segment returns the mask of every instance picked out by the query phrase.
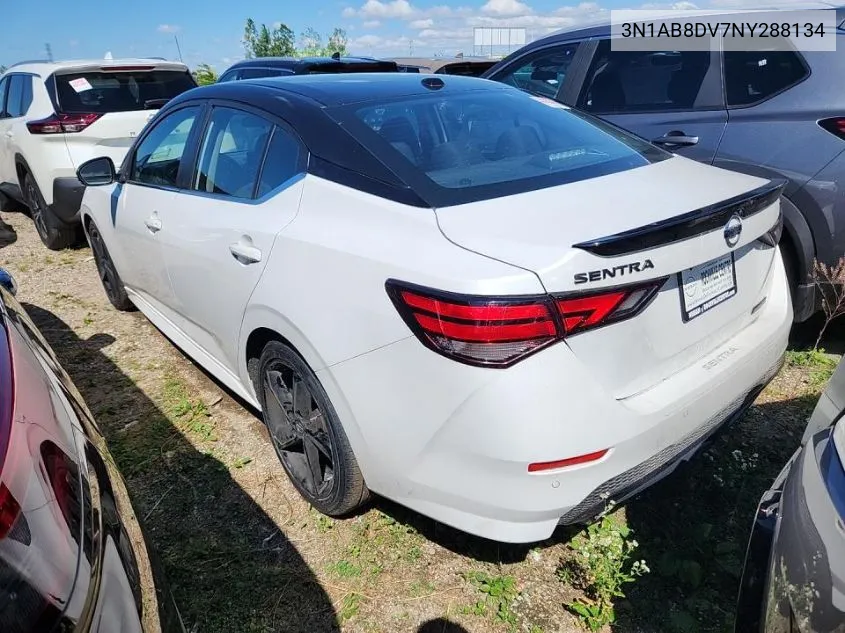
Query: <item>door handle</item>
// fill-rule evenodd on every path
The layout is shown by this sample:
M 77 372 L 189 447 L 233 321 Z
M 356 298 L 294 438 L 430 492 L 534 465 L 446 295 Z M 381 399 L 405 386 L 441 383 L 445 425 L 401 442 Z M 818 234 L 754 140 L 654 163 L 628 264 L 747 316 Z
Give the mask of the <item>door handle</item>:
M 660 146 L 671 147 L 683 147 L 696 145 L 699 141 L 699 136 L 689 136 L 680 131 L 671 131 L 661 137 L 651 140 L 652 143 Z
M 143 222 L 151 233 L 156 233 L 162 229 L 162 222 L 155 213 Z
M 260 249 L 252 245 L 243 241 L 239 241 L 232 244 L 229 247 L 230 252 L 235 259 L 244 264 L 250 264 L 260 262 L 262 257 L 262 253 Z

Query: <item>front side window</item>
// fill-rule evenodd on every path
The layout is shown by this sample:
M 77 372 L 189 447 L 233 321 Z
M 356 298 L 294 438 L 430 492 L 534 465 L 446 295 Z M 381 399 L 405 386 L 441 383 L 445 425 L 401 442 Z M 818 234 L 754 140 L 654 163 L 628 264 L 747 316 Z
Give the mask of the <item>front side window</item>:
M 785 50 L 785 46 L 779 46 L 778 50 L 760 51 L 725 51 L 724 56 L 725 88 L 728 107 L 741 107 L 762 101 L 803 80 L 809 73 L 798 54 L 791 50 Z
M 247 112 L 224 107 L 215 107 L 213 112 L 201 146 L 198 168 L 192 180 L 194 190 L 245 199 L 253 198 L 260 169 L 273 125 L 265 119 Z
M 181 161 L 192 129 L 200 110 L 200 106 L 190 106 L 176 111 L 164 117 L 145 137 L 137 148 L 130 180 L 138 183 L 159 186 L 176 187 Z
M 156 70 L 114 70 L 59 74 L 55 76 L 56 97 L 58 109 L 64 113 L 105 113 L 143 110 L 160 108 L 171 99 L 196 86 L 194 80 L 187 71 Z
M 710 51 L 612 51 L 610 40 L 603 40 L 598 46 L 579 100 L 579 107 L 587 111 L 602 114 L 693 110 L 719 106 L 715 103 L 704 103 L 699 96 L 711 63 Z
M 517 68 L 513 68 L 502 75 L 497 76 L 496 80 L 528 92 L 545 96 L 552 98 L 556 97 L 563 83 L 570 65 L 579 44 L 570 44 L 542 52 Z
M 643 141 L 546 98 L 533 96 L 511 89 L 457 93 L 447 97 L 433 95 L 338 109 L 348 116 L 343 122 L 365 147 L 398 173 L 403 169 L 406 179 L 427 190 L 427 199 L 439 198 L 443 204 L 455 204 L 457 200 L 484 199 L 582 180 L 646 165 L 668 155 Z M 379 111 L 393 113 L 391 126 L 373 124 L 381 119 Z M 395 134 L 398 129 L 404 130 L 402 139 Z
M 265 68 L 245 68 L 240 71 L 239 79 L 243 80 L 261 78 L 276 77 L 291 73 L 279 69 Z

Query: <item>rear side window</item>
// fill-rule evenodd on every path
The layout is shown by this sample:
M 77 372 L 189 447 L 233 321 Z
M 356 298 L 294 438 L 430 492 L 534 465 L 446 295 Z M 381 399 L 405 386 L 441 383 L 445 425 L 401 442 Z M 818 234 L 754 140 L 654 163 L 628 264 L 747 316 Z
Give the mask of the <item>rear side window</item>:
M 255 190 L 259 172 L 273 125 L 266 120 L 251 113 L 224 107 L 216 107 L 213 111 L 202 145 L 197 171 L 193 179 L 193 190 L 224 195 L 236 198 L 247 199 L 252 198 Z
M 297 139 L 283 129 L 276 127 L 269 145 L 261 174 L 257 195 L 261 197 L 273 191 L 292 178 L 300 172 L 301 156 L 301 146 Z
M 640 140 L 619 130 L 599 123 L 546 98 L 529 96 L 514 89 L 459 92 L 448 97 L 435 95 L 351 108 L 350 131 L 383 162 L 421 189 L 425 189 L 423 197 L 444 205 L 511 194 L 586 179 L 639 167 L 664 158 L 667 154 Z
M 509 70 L 502 75 L 496 75 L 496 80 L 526 91 L 552 98 L 556 97 L 563 83 L 578 46 L 578 44 L 570 44 L 545 51 L 541 53 L 517 67 Z
M 0 118 L 4 118 L 6 116 L 5 111 L 6 97 L 8 90 L 10 78 L 6 76 L 0 83 Z
M 62 113 L 102 113 L 132 111 L 160 108 L 171 99 L 192 88 L 196 85 L 188 72 L 163 70 L 97 71 L 55 75 L 57 107 Z
M 598 47 L 579 100 L 579 107 L 589 112 L 605 114 L 689 110 L 717 107 L 717 95 L 713 96 L 712 103 L 707 103 L 711 95 L 703 94 L 702 88 L 711 64 L 711 55 L 709 51 L 612 51 L 610 40 L 603 40 Z
M 159 186 L 176 187 L 182 158 L 192 128 L 200 110 L 199 105 L 180 109 L 164 117 L 141 142 L 136 151 L 131 180 L 143 184 Z
M 30 83 L 29 96 L 31 102 L 31 77 L 22 75 L 12 75 L 10 78 L 7 100 L 6 111 L 7 116 L 13 118 L 22 116 L 25 112 L 23 108 L 26 89 L 26 84 Z M 28 110 L 29 104 L 26 104 Z
M 802 81 L 810 73 L 797 52 L 782 49 L 771 51 L 725 51 L 724 56 L 725 83 L 727 103 L 729 107 L 739 107 L 754 104 L 769 98 Z

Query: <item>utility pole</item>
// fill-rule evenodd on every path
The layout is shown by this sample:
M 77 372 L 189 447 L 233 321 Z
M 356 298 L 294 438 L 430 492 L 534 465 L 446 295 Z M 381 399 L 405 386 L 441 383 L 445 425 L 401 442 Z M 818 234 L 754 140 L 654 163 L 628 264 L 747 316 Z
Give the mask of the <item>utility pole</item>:
M 409 56 L 412 57 L 414 56 L 414 41 L 412 38 L 409 42 Z
M 174 35 L 174 39 L 176 44 L 177 50 L 179 57 L 180 62 L 183 62 L 181 50 L 178 39 L 178 36 Z
M 46 43 L 45 46 L 46 57 L 49 62 L 54 62 L 53 55 L 50 43 Z

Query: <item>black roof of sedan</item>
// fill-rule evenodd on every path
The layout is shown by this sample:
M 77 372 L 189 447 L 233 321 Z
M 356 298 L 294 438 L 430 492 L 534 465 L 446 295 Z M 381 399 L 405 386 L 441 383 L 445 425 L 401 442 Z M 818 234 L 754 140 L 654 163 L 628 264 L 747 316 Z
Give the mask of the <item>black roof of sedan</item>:
M 477 90 L 516 90 L 500 83 L 470 77 L 393 73 L 301 75 L 276 78 L 264 78 L 215 84 L 192 90 L 174 99 L 171 104 L 200 98 L 211 99 L 228 99 L 253 103 L 266 109 L 272 100 L 276 105 L 275 109 L 286 110 L 285 104 L 278 101 L 278 97 L 286 93 L 287 99 L 297 99 L 303 106 L 305 101 L 311 101 L 313 105 L 329 107 L 435 93 L 444 95 Z

